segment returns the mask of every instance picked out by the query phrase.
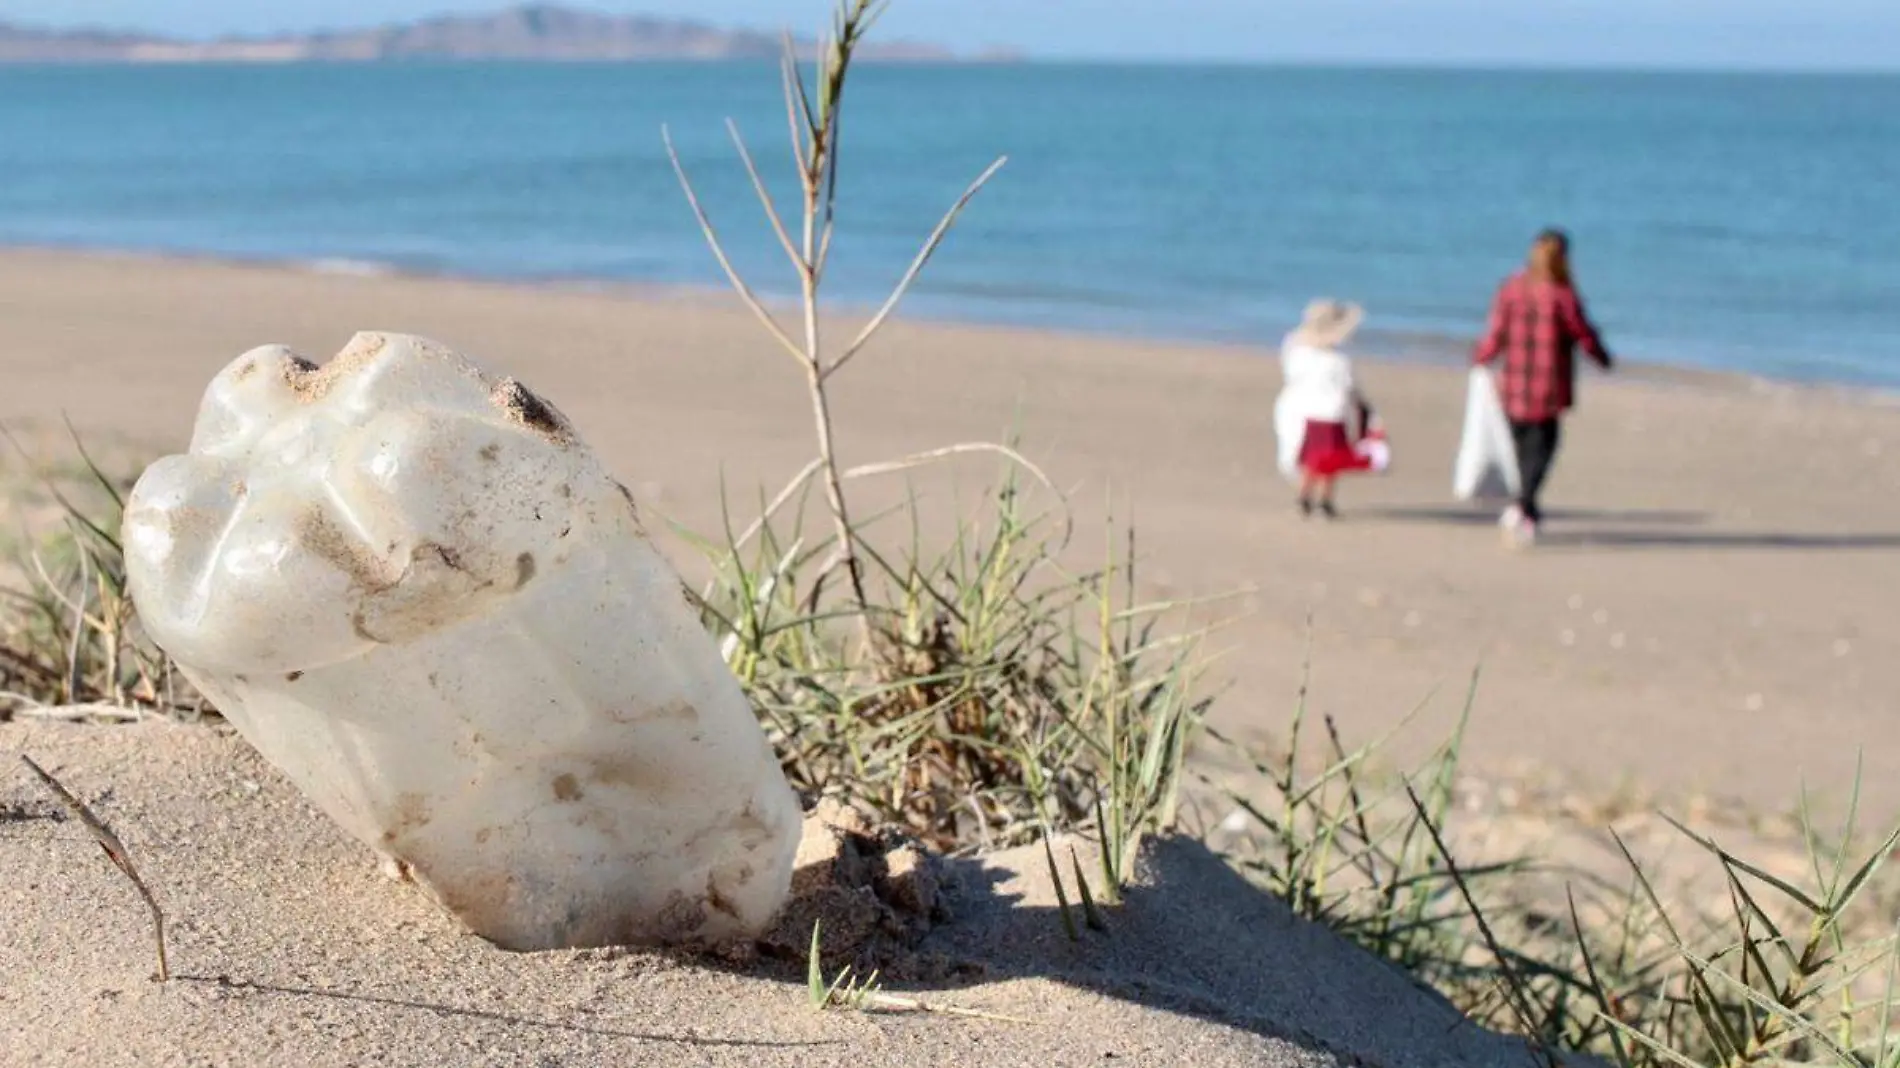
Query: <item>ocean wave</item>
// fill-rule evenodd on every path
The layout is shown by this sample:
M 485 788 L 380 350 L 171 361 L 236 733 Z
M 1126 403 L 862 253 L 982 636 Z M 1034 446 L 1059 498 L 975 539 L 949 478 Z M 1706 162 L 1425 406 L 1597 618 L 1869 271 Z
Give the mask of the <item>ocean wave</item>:
M 294 261 L 293 266 L 316 273 L 357 277 L 387 277 L 400 273 L 395 265 L 379 261 L 352 258 L 327 257 Z

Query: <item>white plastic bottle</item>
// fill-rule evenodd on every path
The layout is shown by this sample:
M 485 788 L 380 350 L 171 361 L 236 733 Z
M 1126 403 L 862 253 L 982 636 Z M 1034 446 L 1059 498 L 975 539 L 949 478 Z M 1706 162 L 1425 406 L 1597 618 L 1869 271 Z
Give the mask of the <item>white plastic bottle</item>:
M 145 628 L 251 743 L 352 836 L 405 866 L 418 884 L 476 933 L 508 949 L 721 941 L 763 930 L 786 899 L 802 813 L 742 692 L 690 606 L 679 578 L 643 533 L 633 504 L 557 410 L 512 380 L 492 381 L 457 354 L 423 338 L 364 333 L 321 370 L 281 346 L 257 348 L 233 361 L 207 388 L 188 453 L 163 458 L 143 473 L 125 509 L 124 538 L 131 592 Z

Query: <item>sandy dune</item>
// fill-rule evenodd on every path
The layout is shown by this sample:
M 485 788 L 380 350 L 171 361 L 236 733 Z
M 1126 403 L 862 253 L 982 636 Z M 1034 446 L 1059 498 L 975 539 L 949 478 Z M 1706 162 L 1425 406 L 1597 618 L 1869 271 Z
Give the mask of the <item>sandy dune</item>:
M 0 1064 L 97 1068 L 220 1065 L 599 1065 L 1074 1065 L 1112 1063 L 1311 1068 L 1347 1064 L 1426 1068 L 1532 1065 L 1521 1044 L 1480 1031 L 1434 994 L 1244 885 L 1215 857 L 1185 839 L 1150 851 L 1142 881 L 1108 917 L 1110 931 L 1073 944 L 1064 936 L 1040 851 L 1024 850 L 960 864 L 945 873 L 949 918 L 897 958 L 886 990 L 940 1006 L 1012 1017 L 1003 1022 L 933 1013 L 816 1012 L 808 1005 L 800 960 L 757 960 L 743 967 L 622 950 L 507 954 L 462 931 L 411 887 L 381 877 L 372 861 L 228 730 L 153 723 L 124 727 L 0 725 L 0 909 Z M 14 753 L 27 752 L 112 821 L 169 917 L 172 983 L 157 985 L 146 910 L 84 832 L 16 764 Z

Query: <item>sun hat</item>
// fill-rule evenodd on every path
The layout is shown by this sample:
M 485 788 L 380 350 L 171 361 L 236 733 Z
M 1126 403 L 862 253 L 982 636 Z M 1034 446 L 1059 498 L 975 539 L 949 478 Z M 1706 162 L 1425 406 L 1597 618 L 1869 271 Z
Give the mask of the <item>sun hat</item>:
M 1364 316 L 1363 310 L 1358 304 L 1318 298 L 1307 305 L 1300 325 L 1289 336 L 1290 341 L 1320 348 L 1334 348 L 1348 340 L 1357 329 Z

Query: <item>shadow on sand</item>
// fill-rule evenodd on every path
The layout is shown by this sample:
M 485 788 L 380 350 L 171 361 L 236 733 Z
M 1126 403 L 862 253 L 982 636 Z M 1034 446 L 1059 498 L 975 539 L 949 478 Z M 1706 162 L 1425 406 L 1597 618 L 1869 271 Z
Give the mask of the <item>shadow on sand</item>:
M 1868 551 L 1900 549 L 1900 534 L 1881 533 L 1859 534 L 1822 534 L 1767 532 L 1719 532 L 1681 533 L 1617 530 L 1555 530 L 1541 536 L 1538 542 L 1539 549 L 1587 550 L 1592 549 L 1630 550 L 1665 549 L 1715 550 Z
M 1447 1064 L 1517 1068 L 1544 1064 L 1524 1041 L 1485 1030 L 1416 979 L 1317 924 L 1296 917 L 1281 900 L 1255 887 L 1197 839 L 1177 836 L 1147 841 L 1138 864 L 1138 878 L 1117 904 L 1098 903 L 1102 930 L 1088 927 L 1076 898 L 1066 843 L 1059 844 L 1077 938 L 1070 937 L 1059 908 L 1026 903 L 1051 896 L 1041 847 L 940 863 L 948 912 L 922 938 L 902 944 L 870 938 L 860 947 L 835 947 L 859 954 L 858 975 L 877 967 L 879 990 L 941 1009 L 958 1009 L 957 993 L 1010 980 L 1039 979 L 1256 1035 L 1351 1064 L 1373 1063 L 1401 1068 Z M 840 1047 L 842 1040 L 764 1041 L 627 1029 L 426 998 L 395 997 L 313 985 L 257 981 L 230 974 L 179 974 L 174 981 L 217 990 L 221 997 L 313 998 L 367 1010 L 415 1013 L 652 1044 L 729 1050 Z M 802 952 L 769 952 L 749 961 L 708 954 L 629 950 L 671 958 L 680 964 L 804 986 L 807 963 Z M 1091 1060 L 1094 1035 L 1064 1034 L 1059 1045 Z M 1074 843 L 1099 897 L 1101 869 L 1086 843 Z M 1004 1005 L 985 1011 L 1033 1016 L 1036 1011 Z M 807 899 L 796 896 L 786 912 L 796 916 Z M 1064 1025 L 1062 1020 L 1029 1020 L 1024 1026 Z
M 354 991 L 346 991 L 248 981 L 227 976 L 177 975 L 175 981 L 207 986 L 236 995 L 248 993 L 319 999 L 359 1006 L 398 1009 L 500 1024 L 511 1027 L 575 1033 L 595 1037 L 629 1039 L 644 1043 L 684 1045 L 703 1048 L 774 1049 L 834 1046 L 842 1043 L 727 1039 L 687 1034 L 637 1031 L 525 1016 L 508 1011 L 471 1008 L 418 999 L 388 997 Z
M 1491 526 L 1497 523 L 1501 504 L 1476 504 L 1467 506 L 1396 506 L 1359 508 L 1346 513 L 1344 518 L 1380 522 L 1403 523 L 1425 523 L 1464 526 Z M 1602 523 L 1670 527 L 1696 526 L 1707 523 L 1707 513 L 1688 511 L 1547 508 L 1545 512 L 1547 521 L 1554 523 Z
M 1052 981 L 1137 1005 L 1193 1017 L 1334 1057 L 1346 1064 L 1526 1066 L 1541 1064 L 1525 1041 L 1485 1030 L 1420 981 L 1324 927 L 1296 916 L 1283 901 L 1255 886 L 1198 839 L 1179 835 L 1145 841 L 1135 880 L 1115 906 L 1100 903 L 1101 869 L 1090 844 L 1058 837 L 1056 847 L 1072 907 L 1074 939 L 1053 900 L 1045 853 L 1037 846 L 943 863 L 950 914 L 913 945 L 860 960 L 858 971 L 878 966 L 883 990 L 935 1004 L 955 1005 L 957 991 L 1019 978 Z M 1094 886 L 1103 930 L 1086 924 L 1070 865 L 1078 861 Z M 743 970 L 780 969 L 786 981 L 803 982 L 807 962 L 803 952 Z M 1089 1055 L 1090 1035 L 1074 1035 L 1076 1054 Z M 699 958 L 702 965 L 733 967 Z
M 1900 533 L 1828 533 L 1690 529 L 1704 526 L 1710 520 L 1706 513 L 1687 511 L 1552 508 L 1546 511 L 1547 530 L 1539 537 L 1538 550 L 1702 550 L 1871 551 L 1900 549 Z M 1344 519 L 1371 522 L 1429 524 L 1480 527 L 1495 525 L 1498 513 L 1495 506 L 1445 507 L 1368 507 L 1346 513 Z

